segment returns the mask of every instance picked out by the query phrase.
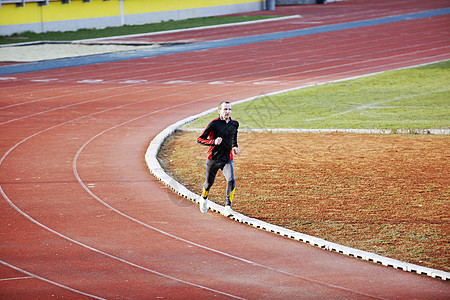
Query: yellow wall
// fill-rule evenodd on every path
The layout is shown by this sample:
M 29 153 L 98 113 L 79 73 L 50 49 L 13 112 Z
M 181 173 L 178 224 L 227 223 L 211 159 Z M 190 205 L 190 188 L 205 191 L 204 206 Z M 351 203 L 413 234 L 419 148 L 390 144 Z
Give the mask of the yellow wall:
M 217 6 L 239 4 L 246 3 L 261 2 L 261 0 L 166 0 L 168 1 L 161 0 L 142 1 L 130 1 L 129 3 L 125 0 L 125 14 L 133 14 L 150 12 L 172 11 L 176 10 L 197 8 L 204 7 L 212 7 Z
M 82 0 L 71 0 L 71 4 L 62 4 L 61 1 L 49 2 L 49 6 L 39 6 L 35 3 L 29 2 L 23 7 L 18 7 L 14 4 L 2 4 L 0 11 L 0 26 L 7 25 L 13 25 L 45 22 L 75 20 L 119 16 L 121 15 L 119 0 L 104 1 L 102 0 L 92 0 L 83 4 Z M 127 0 L 123 2 L 125 15 L 156 12 L 173 11 L 187 9 L 211 7 L 237 4 L 252 3 L 260 3 L 264 0 Z
M 74 1 L 72 0 L 70 4 L 63 4 L 60 2 L 50 2 L 51 5 L 47 6 L 41 6 L 43 14 L 44 21 L 54 21 L 71 20 L 91 18 L 105 17 L 109 16 L 120 15 L 120 1 L 114 1 L 92 0 L 92 2 L 88 2 L 84 3 L 81 1 Z
M 49 2 L 49 6 L 40 6 L 36 3 L 28 3 L 23 7 L 18 7 L 14 4 L 2 4 L 0 11 L 0 25 L 7 25 L 22 24 L 68 20 L 72 20 L 90 18 L 109 16 L 120 15 L 120 1 L 114 1 L 92 0 L 92 2 L 83 3 L 83 1 L 75 0 L 68 4 L 63 4 L 59 1 L 55 2 Z
M 26 9 L 22 8 L 18 8 L 15 4 L 3 4 L 0 10 L 0 25 L 9 25 L 27 23 L 36 23 L 41 22 L 42 18 L 40 9 L 36 3 L 30 3 L 26 5 Z

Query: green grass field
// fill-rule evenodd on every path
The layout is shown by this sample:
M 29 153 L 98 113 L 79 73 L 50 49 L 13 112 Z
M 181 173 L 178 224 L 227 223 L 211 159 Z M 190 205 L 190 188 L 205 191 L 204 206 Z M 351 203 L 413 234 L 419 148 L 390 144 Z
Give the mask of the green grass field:
M 81 29 L 76 31 L 54 32 L 39 33 L 27 32 L 5 36 L 0 36 L 0 44 L 7 44 L 40 41 L 69 41 L 96 38 L 135 34 L 157 32 L 162 31 L 189 28 L 223 24 L 244 22 L 270 18 L 274 18 L 277 16 L 226 16 L 224 17 L 212 17 L 198 18 L 176 21 L 171 21 L 141 25 L 129 25 L 117 27 L 110 27 L 103 29 Z
M 271 129 L 275 128 L 368 129 L 448 129 L 450 125 L 450 60 L 420 67 L 397 70 L 351 80 L 304 88 L 276 95 L 262 97 L 255 100 L 233 106 L 233 118 L 239 120 L 241 128 L 254 128 Z M 202 127 L 217 113 L 212 113 L 186 126 L 191 127 Z

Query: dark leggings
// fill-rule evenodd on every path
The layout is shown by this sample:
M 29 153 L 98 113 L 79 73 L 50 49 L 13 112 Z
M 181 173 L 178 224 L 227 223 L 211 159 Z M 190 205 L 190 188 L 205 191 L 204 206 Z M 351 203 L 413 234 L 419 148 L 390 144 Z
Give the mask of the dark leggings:
M 210 189 L 214 183 L 218 170 L 221 169 L 224 175 L 227 182 L 226 198 L 227 202 L 226 205 L 230 205 L 233 200 L 235 187 L 235 180 L 234 175 L 233 160 L 231 159 L 226 163 L 222 163 L 212 160 L 207 159 L 206 164 L 206 180 L 203 185 L 204 191 L 203 195 L 205 196 L 205 190 L 207 195 Z

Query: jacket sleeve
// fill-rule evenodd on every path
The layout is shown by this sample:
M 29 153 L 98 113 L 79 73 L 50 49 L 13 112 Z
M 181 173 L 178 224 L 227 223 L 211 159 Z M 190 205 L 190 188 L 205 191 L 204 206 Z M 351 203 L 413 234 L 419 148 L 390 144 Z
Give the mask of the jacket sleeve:
M 238 147 L 237 140 L 237 136 L 239 125 L 239 124 L 236 120 L 236 131 L 235 129 L 234 135 L 232 141 L 232 147 Z
M 210 146 L 214 146 L 215 142 L 215 138 L 214 140 L 213 136 L 214 135 L 212 122 L 210 122 L 206 127 L 201 135 L 197 138 L 197 142 L 204 145 Z

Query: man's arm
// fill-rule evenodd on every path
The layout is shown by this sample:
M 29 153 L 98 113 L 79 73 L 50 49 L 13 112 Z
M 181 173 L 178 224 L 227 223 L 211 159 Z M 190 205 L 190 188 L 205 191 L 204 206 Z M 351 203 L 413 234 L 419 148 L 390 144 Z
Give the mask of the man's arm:
M 216 140 L 220 139 L 219 145 L 221 141 L 221 139 L 220 138 L 214 139 L 213 136 L 213 129 L 212 120 L 206 127 L 202 133 L 197 139 L 197 142 L 204 145 L 210 146 L 217 145 Z
M 234 153 L 237 154 L 240 152 L 238 148 L 237 140 L 237 136 L 239 124 L 236 120 L 235 123 L 236 121 L 236 130 L 235 130 L 232 142 L 232 148 Z

